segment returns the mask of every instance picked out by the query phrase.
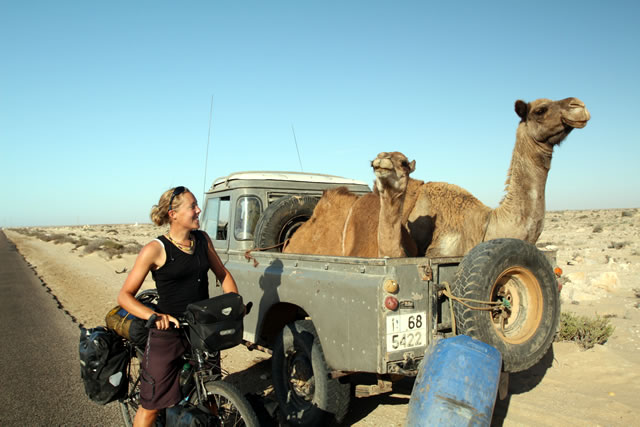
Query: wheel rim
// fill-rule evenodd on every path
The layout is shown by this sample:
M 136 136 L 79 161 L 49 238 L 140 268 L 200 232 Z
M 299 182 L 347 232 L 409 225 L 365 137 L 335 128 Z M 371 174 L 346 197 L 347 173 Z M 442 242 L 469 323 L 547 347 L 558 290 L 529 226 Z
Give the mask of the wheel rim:
M 291 393 L 293 400 L 299 405 L 307 406 L 310 405 L 314 395 L 315 387 L 315 383 L 313 375 L 313 371 L 311 362 L 305 354 L 300 352 L 295 352 L 287 356 L 288 387 Z
M 504 309 L 499 312 L 492 313 L 492 325 L 505 342 L 512 344 L 520 344 L 531 338 L 539 328 L 542 320 L 543 304 L 542 288 L 539 282 L 529 269 L 521 267 L 512 267 L 502 272 L 495 282 L 491 290 L 491 301 L 501 301 L 504 297 L 509 303 L 511 309 Z
M 278 243 L 282 243 L 291 237 L 300 226 L 310 218 L 307 216 L 298 216 L 293 218 L 292 218 L 282 227 L 282 231 L 278 237 Z
M 222 426 L 244 426 L 245 422 L 242 418 L 242 416 L 232 401 L 220 394 L 208 394 L 207 401 L 204 406 L 208 408 L 210 412 L 218 417 Z

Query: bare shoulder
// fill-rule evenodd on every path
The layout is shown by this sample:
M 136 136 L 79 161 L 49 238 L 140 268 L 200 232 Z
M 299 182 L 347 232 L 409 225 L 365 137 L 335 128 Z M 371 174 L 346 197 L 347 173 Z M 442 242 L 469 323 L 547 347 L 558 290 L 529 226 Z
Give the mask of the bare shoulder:
M 160 241 L 156 239 L 146 244 L 141 250 L 137 258 L 148 265 L 161 265 L 161 261 L 164 255 L 164 246 Z

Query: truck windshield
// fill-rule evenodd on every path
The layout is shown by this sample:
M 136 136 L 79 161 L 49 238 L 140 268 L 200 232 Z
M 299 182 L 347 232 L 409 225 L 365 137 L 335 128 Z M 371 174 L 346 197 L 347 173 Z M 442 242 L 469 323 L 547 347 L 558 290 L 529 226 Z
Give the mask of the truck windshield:
M 234 236 L 237 241 L 248 240 L 252 240 L 254 237 L 254 232 L 256 224 L 260 216 L 262 209 L 260 199 L 255 196 L 244 196 L 237 199 L 234 223 Z

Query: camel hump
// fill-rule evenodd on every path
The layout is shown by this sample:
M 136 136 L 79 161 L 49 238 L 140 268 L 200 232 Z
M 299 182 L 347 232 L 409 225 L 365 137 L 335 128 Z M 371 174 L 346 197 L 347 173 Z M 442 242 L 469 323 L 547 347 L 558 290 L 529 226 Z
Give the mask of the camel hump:
M 354 203 L 358 200 L 359 196 L 351 192 L 344 187 L 337 188 L 323 191 L 323 195 L 317 203 L 309 219 L 298 227 L 294 234 L 290 236 L 289 243 L 283 252 L 322 255 L 336 255 L 342 253 L 342 235 L 346 219 Z
M 343 237 L 343 255 L 348 256 L 368 257 L 372 258 L 378 256 L 378 227 L 379 219 L 378 214 L 380 210 L 380 197 L 376 194 L 370 193 L 361 197 L 354 203 L 350 212 L 345 222 Z
M 480 205 L 484 206 L 479 200 L 468 191 L 463 188 L 453 184 L 442 182 L 427 182 L 423 187 L 423 191 L 425 191 L 434 205 L 438 205 L 437 200 L 447 204 L 448 205 L 455 204 L 463 206 L 474 205 Z

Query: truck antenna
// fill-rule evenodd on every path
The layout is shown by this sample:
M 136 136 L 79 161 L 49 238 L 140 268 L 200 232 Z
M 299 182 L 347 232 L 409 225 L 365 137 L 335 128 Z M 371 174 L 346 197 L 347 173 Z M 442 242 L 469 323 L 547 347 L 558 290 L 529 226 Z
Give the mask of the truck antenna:
M 212 116 L 213 102 L 213 96 L 212 94 L 211 99 L 210 110 L 209 125 L 207 142 L 205 160 L 204 176 L 203 187 L 203 199 L 205 194 L 206 188 L 206 175 L 207 173 L 208 155 L 210 141 L 211 129 Z
M 294 140 L 297 152 L 299 162 L 300 166 L 301 172 L 304 172 L 301 161 L 301 159 L 298 147 L 297 140 L 293 124 L 291 126 Z

